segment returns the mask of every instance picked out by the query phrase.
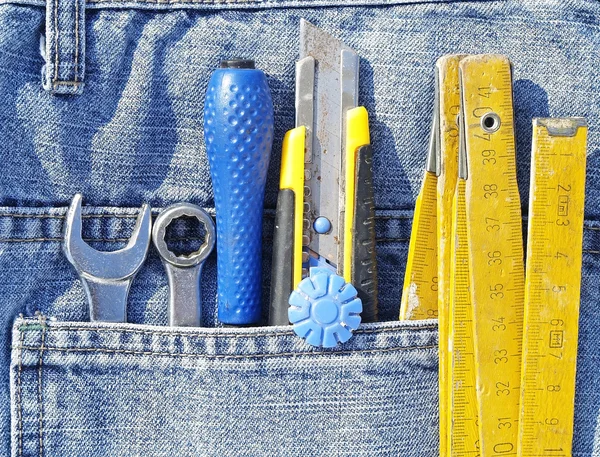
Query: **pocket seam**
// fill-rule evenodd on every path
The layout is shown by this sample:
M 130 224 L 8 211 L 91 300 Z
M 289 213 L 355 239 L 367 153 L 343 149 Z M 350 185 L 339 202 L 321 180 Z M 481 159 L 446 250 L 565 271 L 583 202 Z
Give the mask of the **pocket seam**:
M 213 359 L 217 360 L 228 359 L 261 359 L 266 358 L 314 356 L 363 354 L 395 352 L 404 351 L 437 349 L 439 345 L 411 346 L 401 346 L 389 348 L 383 348 L 341 351 L 331 351 L 297 352 L 245 354 L 198 354 L 178 353 L 151 351 L 139 351 L 120 349 L 94 348 L 52 347 L 43 347 L 43 342 L 41 347 L 33 346 L 13 346 L 12 349 L 33 351 L 48 352 L 53 351 L 65 353 L 97 353 L 120 354 L 147 356 L 160 356 L 199 359 Z M 43 416 L 41 413 L 40 418 L 40 445 L 42 442 L 42 420 Z
M 38 364 L 38 402 L 39 416 L 38 420 L 39 430 L 39 456 L 42 457 L 44 453 L 44 435 L 43 431 L 44 417 L 43 386 L 43 357 L 45 346 L 44 348 L 47 327 L 45 324 L 45 317 L 40 315 L 40 324 L 42 328 L 40 347 L 36 349 L 39 351 Z
M 23 453 L 23 419 L 22 396 L 22 382 L 23 360 L 23 350 L 19 350 L 18 357 L 17 379 L 16 394 L 16 405 L 17 423 L 18 443 L 17 441 L 18 456 L 22 457 Z M 21 332 L 19 340 L 19 347 L 23 347 L 24 337 L 24 333 Z
M 91 331 L 99 333 L 115 333 L 119 334 L 126 333 L 146 335 L 166 336 L 223 338 L 264 337 L 293 336 L 296 334 L 291 330 L 282 332 L 264 333 L 236 333 L 232 334 L 213 332 L 215 333 L 198 334 L 200 333 L 163 330 L 151 330 L 128 328 L 109 328 L 89 327 L 75 326 L 60 324 L 59 325 L 53 324 L 52 328 L 44 325 L 48 332 L 73 331 L 78 331 L 87 332 Z M 437 330 L 438 326 L 432 324 L 415 327 L 386 328 L 364 329 L 359 329 L 353 332 L 354 335 L 365 334 L 374 334 L 388 332 L 394 332 L 432 330 Z M 27 330 L 27 326 L 34 325 L 34 330 L 39 330 L 39 324 L 30 324 L 24 323 L 17 328 L 21 334 L 32 330 Z

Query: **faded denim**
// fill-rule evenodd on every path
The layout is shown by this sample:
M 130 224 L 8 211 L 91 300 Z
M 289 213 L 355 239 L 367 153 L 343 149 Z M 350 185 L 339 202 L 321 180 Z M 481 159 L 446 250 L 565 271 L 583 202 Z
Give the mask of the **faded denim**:
M 514 63 L 515 95 L 519 181 L 523 202 L 527 201 L 532 116 L 586 116 L 590 124 L 579 360 L 577 383 L 574 456 L 600 456 L 600 318 L 599 303 L 600 229 L 600 2 L 593 0 L 424 1 L 380 0 L 47 0 L 0 0 L 0 120 L 2 167 L 0 174 L 0 323 L 0 455 L 52 457 L 143 456 L 435 456 L 437 452 L 437 334 L 434 321 L 399 323 L 397 319 L 413 207 L 424 169 L 433 99 L 433 66 L 443 53 L 506 53 Z M 191 201 L 215 213 L 202 131 L 203 96 L 211 73 L 222 57 L 253 57 L 268 77 L 275 109 L 275 139 L 266 192 L 263 259 L 264 303 L 268 303 L 271 239 L 283 134 L 294 125 L 294 66 L 298 55 L 299 21 L 302 16 L 343 40 L 361 54 L 360 101 L 370 112 L 377 222 L 381 323 L 363 325 L 353 340 L 334 350 L 313 350 L 284 328 L 216 329 L 216 265 L 214 253 L 208 260 L 203 273 L 204 329 L 168 329 L 167 324 L 167 279 L 155 250 L 134 282 L 129 301 L 128 324 L 90 324 L 83 288 L 61 251 L 62 224 L 67 205 L 76 191 L 85 194 L 84 236 L 98 249 L 118 249 L 130 235 L 137 210 L 145 201 L 157 210 L 177 201 Z M 196 234 L 175 226 L 171 241 L 188 248 L 198 243 Z

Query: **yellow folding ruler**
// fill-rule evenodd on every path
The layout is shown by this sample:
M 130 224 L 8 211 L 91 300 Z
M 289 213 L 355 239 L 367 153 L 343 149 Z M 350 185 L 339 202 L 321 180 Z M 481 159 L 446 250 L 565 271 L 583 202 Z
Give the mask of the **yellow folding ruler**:
M 470 298 L 470 277 L 465 195 L 467 174 L 466 166 L 466 151 L 461 146 L 459 160 L 459 178 L 454 196 L 451 247 L 452 264 L 450 286 L 452 293 L 450 303 L 449 336 L 451 346 L 449 354 L 450 369 L 449 376 L 450 385 L 449 392 L 450 402 L 448 417 L 448 434 L 449 446 L 448 455 L 454 457 L 470 456 L 474 457 L 479 455 L 479 435 L 477 415 L 476 381 L 473 324 L 473 311 Z
M 525 294 L 525 333 L 523 343 L 523 364 L 521 386 L 521 406 L 518 455 L 524 457 L 570 457 L 572 446 L 579 307 L 581 276 L 586 157 L 587 124 L 583 118 L 565 119 L 534 119 L 533 150 L 528 229 L 527 270 Z
M 437 296 L 438 292 L 437 275 L 436 217 L 437 159 L 437 142 L 438 122 L 437 109 L 434 110 L 427 163 L 421 189 L 416 200 L 403 288 L 400 310 L 400 320 L 415 320 L 438 318 Z M 436 107 L 437 105 L 437 89 L 436 91 Z
M 460 63 L 461 99 L 461 120 L 464 124 L 464 145 L 467 156 L 467 176 L 465 193 L 470 281 L 470 300 L 473 305 L 473 313 L 479 432 L 479 446 L 482 457 L 516 454 L 519 411 L 522 330 L 523 326 L 524 274 L 521 207 L 517 185 L 513 117 L 511 64 L 506 57 L 497 55 L 466 56 Z
M 451 286 L 450 282 L 451 268 L 454 262 L 451 251 L 453 208 L 453 201 L 458 175 L 459 130 L 457 120 L 460 110 L 460 96 L 458 66 L 462 55 L 448 55 L 437 60 L 436 67 L 436 88 L 438 95 L 439 141 L 438 152 L 437 210 L 438 296 L 439 341 L 440 429 L 440 457 L 450 452 L 450 428 L 452 416 L 447 413 L 452 410 L 451 383 L 450 375 L 451 369 L 451 346 L 449 342 Z
M 448 447 L 448 407 L 449 403 L 448 390 L 448 332 L 448 307 L 450 295 L 449 283 L 450 277 L 450 238 L 452 215 L 452 200 L 457 177 L 458 147 L 458 127 L 456 122 L 460 103 L 458 79 L 458 62 L 461 56 L 444 56 L 437 61 L 435 71 L 435 101 L 427 169 L 424 178 L 421 191 L 417 199 L 409 250 L 401 308 L 400 319 L 417 319 L 438 317 L 440 333 L 439 358 L 440 449 L 443 456 Z
M 453 245 L 452 250 L 454 254 L 455 262 L 452 269 L 451 284 L 455 292 L 451 301 L 453 318 L 450 322 L 450 332 L 454 346 L 451 355 L 451 403 L 449 419 L 449 456 L 475 456 L 479 454 L 479 438 L 477 414 L 476 381 L 474 353 L 472 310 L 469 294 L 469 268 L 467 238 L 465 190 L 466 184 L 464 179 L 459 180 L 454 204 L 456 217 L 454 223 Z
M 440 405 L 440 449 L 442 454 L 449 451 L 449 436 L 451 401 L 449 394 L 451 390 L 449 376 L 450 366 L 448 338 L 450 300 L 452 293 L 450 286 L 450 271 L 453 261 L 451 257 L 452 206 L 458 174 L 458 146 L 459 132 L 457 120 L 460 109 L 460 100 L 458 70 L 458 63 L 463 56 L 459 55 L 442 56 L 437 62 L 435 71 L 436 93 L 429 153 L 426 172 L 416 204 L 401 306 L 401 319 L 418 319 L 439 317 L 440 341 L 439 353 L 440 359 L 439 369 Z

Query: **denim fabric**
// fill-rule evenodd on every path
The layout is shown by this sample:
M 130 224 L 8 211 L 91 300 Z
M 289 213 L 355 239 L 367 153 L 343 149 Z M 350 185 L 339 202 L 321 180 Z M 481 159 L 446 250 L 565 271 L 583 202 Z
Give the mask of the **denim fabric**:
M 0 0 L 0 145 L 2 169 L 0 176 L 0 400 L 0 455 L 54 457 L 121 455 L 169 456 L 182 455 L 436 455 L 437 391 L 434 323 L 383 322 L 362 327 L 362 332 L 336 351 L 312 350 L 280 328 L 171 330 L 167 328 L 167 280 L 154 248 L 131 289 L 127 325 L 90 325 L 83 288 L 60 250 L 64 209 L 76 191 L 84 193 L 84 235 L 96 249 L 116 249 L 125 245 L 141 203 L 150 203 L 156 211 L 176 201 L 190 201 L 215 212 L 202 132 L 203 97 L 211 72 L 222 57 L 252 57 L 268 77 L 275 109 L 275 140 L 267 186 L 263 254 L 263 303 L 268 303 L 272 227 L 283 133 L 294 125 L 294 65 L 298 56 L 299 20 L 302 16 L 354 47 L 361 54 L 360 99 L 370 114 L 374 162 L 381 320 L 397 320 L 413 204 L 423 175 L 433 100 L 433 69 L 436 58 L 447 53 L 503 52 L 513 60 L 519 181 L 523 203 L 528 199 L 531 122 L 532 116 L 586 116 L 590 123 L 579 361 L 577 382 L 574 456 L 600 455 L 600 331 L 598 268 L 600 264 L 600 77 L 600 2 L 593 0 L 458 1 L 328 0 L 87 0 L 84 11 L 67 0 Z M 205 326 L 216 327 L 216 261 L 212 254 L 205 267 L 202 281 Z M 47 83 L 58 67 L 57 81 L 82 81 L 68 96 Z M 188 248 L 198 241 L 195 234 L 178 227 L 171 240 Z
M 13 382 L 16 386 L 14 455 L 79 456 L 182 456 L 331 455 L 348 456 L 415 455 L 416 450 L 430 456 L 437 452 L 435 409 L 435 394 L 437 337 L 435 324 L 425 322 L 403 325 L 393 321 L 383 326 L 364 325 L 349 343 L 335 351 L 316 351 L 303 343 L 287 328 L 243 330 L 220 329 L 164 331 L 156 327 L 129 325 L 64 324 L 36 319 L 16 322 L 13 338 L 21 347 L 14 352 Z M 412 419 L 397 412 L 408 404 L 418 407 Z

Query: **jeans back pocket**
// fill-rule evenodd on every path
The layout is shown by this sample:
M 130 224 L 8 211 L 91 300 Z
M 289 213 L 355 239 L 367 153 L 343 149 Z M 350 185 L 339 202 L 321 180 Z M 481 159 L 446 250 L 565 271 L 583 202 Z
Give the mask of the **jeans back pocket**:
M 435 322 L 394 322 L 363 325 L 347 345 L 334 350 L 318 350 L 305 344 L 285 327 L 242 329 L 183 329 L 123 324 L 58 322 L 39 315 L 37 319 L 18 319 L 14 325 L 11 373 L 13 399 L 12 456 L 41 455 L 48 457 L 105 455 L 134 456 L 289 456 L 324 455 L 419 456 L 437 454 L 437 334 Z

